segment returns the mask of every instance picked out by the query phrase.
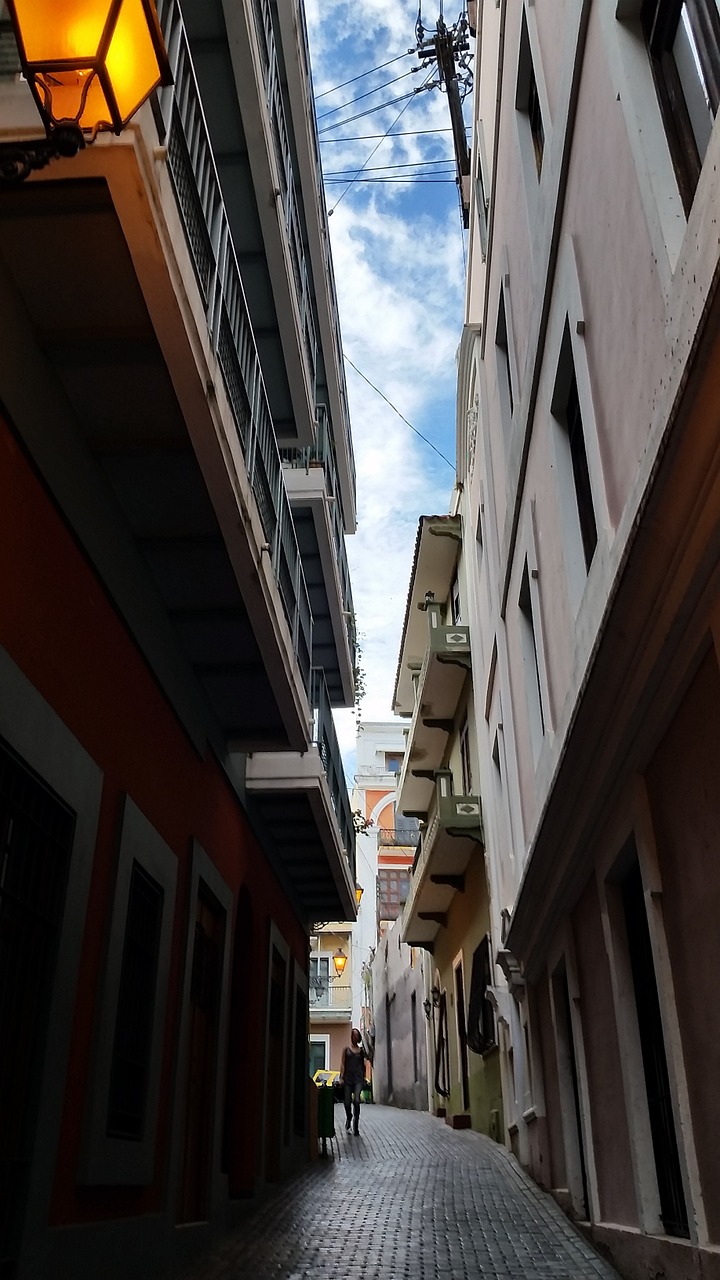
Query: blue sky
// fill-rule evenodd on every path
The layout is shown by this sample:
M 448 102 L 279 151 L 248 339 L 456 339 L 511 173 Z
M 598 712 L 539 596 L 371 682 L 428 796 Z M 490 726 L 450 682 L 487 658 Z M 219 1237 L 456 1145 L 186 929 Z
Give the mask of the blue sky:
M 464 277 L 464 239 L 456 186 L 452 179 L 453 157 L 447 100 L 438 87 L 376 110 L 371 109 L 417 89 L 427 76 L 414 53 L 417 4 L 409 0 L 305 0 L 315 89 L 345 356 L 451 461 L 455 452 L 455 357 L 462 329 Z M 455 474 L 350 367 L 346 367 L 358 478 L 359 531 L 347 541 L 367 692 L 361 708 L 365 720 L 388 720 L 418 516 L 447 511 Z M 355 732 L 355 714 L 342 711 L 336 718 L 341 747 L 351 772 Z M 383 182 L 378 177 L 450 177 L 447 182 Z M 439 9 L 423 9 L 424 27 L 434 31 Z M 359 179 L 348 185 L 353 172 L 364 167 Z M 465 105 L 466 125 L 471 120 L 469 99 Z M 398 58 L 372 74 L 362 74 Z M 458 15 L 445 13 L 448 24 Z

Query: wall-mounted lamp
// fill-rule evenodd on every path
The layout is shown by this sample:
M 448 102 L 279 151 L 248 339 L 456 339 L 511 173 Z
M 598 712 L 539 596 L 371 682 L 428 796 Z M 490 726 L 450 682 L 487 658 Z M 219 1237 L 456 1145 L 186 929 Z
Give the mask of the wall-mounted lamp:
M 356 881 L 355 889 L 355 893 L 356 903 L 359 907 L 364 890 L 362 886 Z
M 340 946 L 332 957 L 333 963 L 337 978 L 342 977 L 347 963 L 347 956 Z
M 22 72 L 29 85 L 47 133 L 44 139 L 2 144 L 0 148 L 0 180 L 17 183 L 58 157 L 75 155 L 101 131 L 121 132 L 155 88 L 173 81 L 153 0 L 6 0 L 18 47 Z
M 441 993 L 439 987 L 436 985 L 431 988 L 430 997 L 425 999 L 423 1003 L 423 1007 L 427 1019 L 429 1020 L 433 1009 L 437 1009 L 440 1004 Z

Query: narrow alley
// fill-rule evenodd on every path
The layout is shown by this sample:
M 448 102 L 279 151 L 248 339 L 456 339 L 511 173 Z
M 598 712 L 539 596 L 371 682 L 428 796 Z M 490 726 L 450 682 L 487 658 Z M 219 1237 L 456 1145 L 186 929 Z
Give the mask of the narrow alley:
M 588 1245 L 552 1199 L 525 1175 L 506 1149 L 473 1131 L 454 1131 L 427 1113 L 368 1105 L 362 1109 L 360 1137 L 345 1134 L 341 1107 L 335 1108 L 336 1132 L 331 1154 L 286 1183 L 258 1207 L 249 1208 L 245 1223 L 185 1280 L 272 1280 L 416 1280 L 476 1280 L 611 1280 L 618 1275 Z

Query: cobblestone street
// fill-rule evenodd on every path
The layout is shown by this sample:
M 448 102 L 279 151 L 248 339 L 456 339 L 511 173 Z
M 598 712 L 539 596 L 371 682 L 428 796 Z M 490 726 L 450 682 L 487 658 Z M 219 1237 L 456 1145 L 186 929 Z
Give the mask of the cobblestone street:
M 541 1192 L 503 1148 L 475 1133 L 453 1131 L 428 1114 L 377 1106 L 362 1107 L 360 1137 L 345 1134 L 342 1107 L 335 1109 L 336 1135 L 330 1155 L 285 1184 L 255 1209 L 250 1210 L 244 1225 L 192 1274 L 192 1280 L 235 1280 L 241 1276 L 261 1280 L 435 1280 L 617 1280 L 617 1275 L 578 1234 L 551 1197 Z

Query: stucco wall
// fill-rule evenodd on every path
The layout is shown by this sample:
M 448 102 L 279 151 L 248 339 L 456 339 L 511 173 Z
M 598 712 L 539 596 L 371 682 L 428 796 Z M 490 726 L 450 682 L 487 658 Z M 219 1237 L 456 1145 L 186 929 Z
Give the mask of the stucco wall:
M 400 921 L 395 921 L 380 941 L 372 967 L 374 1013 L 376 1034 L 373 1070 L 374 1101 L 419 1110 L 428 1110 L 426 1030 L 427 1024 L 423 1008 L 425 996 L 425 971 L 430 959 L 424 951 L 409 947 L 400 941 Z

